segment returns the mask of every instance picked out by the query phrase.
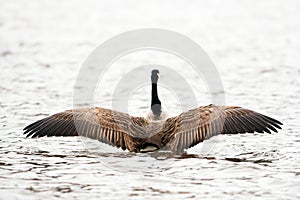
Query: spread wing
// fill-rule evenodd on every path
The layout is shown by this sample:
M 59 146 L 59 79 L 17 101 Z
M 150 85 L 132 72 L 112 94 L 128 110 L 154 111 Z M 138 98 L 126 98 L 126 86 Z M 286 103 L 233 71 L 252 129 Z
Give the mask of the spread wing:
M 225 134 L 250 133 L 257 132 L 261 133 L 265 132 L 270 133 L 270 131 L 277 132 L 276 128 L 281 129 L 282 123 L 274 119 L 259 113 L 239 107 L 229 106 L 219 106 L 209 105 L 181 113 L 179 116 L 167 119 L 161 131 L 162 143 L 169 149 L 175 151 L 182 151 L 195 145 L 203 141 L 203 140 L 219 134 Z
M 148 124 L 147 119 L 140 117 L 132 117 L 127 114 L 102 108 L 85 108 L 83 109 L 79 109 L 69 110 L 59 113 L 53 115 L 40 120 L 33 123 L 24 128 L 24 133 L 29 137 L 58 136 L 83 136 L 98 140 L 102 142 L 113 146 L 120 147 L 124 150 L 127 149 L 130 151 L 136 151 L 137 146 L 142 142 L 145 137 L 145 132 L 142 128 Z

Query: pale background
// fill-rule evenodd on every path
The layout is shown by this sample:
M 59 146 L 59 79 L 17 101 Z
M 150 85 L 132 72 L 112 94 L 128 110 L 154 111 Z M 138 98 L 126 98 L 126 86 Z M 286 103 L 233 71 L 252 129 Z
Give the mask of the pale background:
M 299 145 L 300 83 L 300 39 L 300 2 L 296 0 L 271 0 L 255 1 L 249 0 L 203 1 L 98 1 L 16 0 L 8 1 L 0 0 L 0 120 L 1 124 L 0 153 L 0 199 L 59 199 L 63 198 L 84 199 L 136 199 L 140 198 L 175 199 L 189 198 L 194 199 L 234 199 L 238 198 L 259 199 L 299 199 L 300 171 Z M 155 172 L 148 168 L 144 171 L 134 170 L 130 173 L 115 171 L 111 167 L 124 169 L 132 160 L 160 164 L 155 158 L 128 154 L 94 141 L 77 138 L 59 138 L 25 139 L 22 133 L 22 128 L 33 121 L 57 112 L 72 108 L 72 97 L 74 84 L 81 65 L 90 53 L 101 43 L 115 35 L 137 28 L 161 28 L 176 31 L 189 37 L 203 47 L 216 64 L 224 84 L 226 99 L 226 104 L 243 106 L 271 116 L 283 122 L 283 130 L 275 134 L 253 134 L 217 136 L 218 145 L 208 154 L 216 158 L 212 160 L 201 158 L 179 159 L 173 157 L 171 167 L 160 166 Z M 130 113 L 140 114 L 147 111 L 149 103 L 143 90 L 137 90 L 131 100 Z M 209 96 L 198 79 L 183 70 L 194 83 L 200 85 L 196 92 L 200 105 L 210 104 Z M 176 105 L 176 98 L 172 99 L 161 89 L 162 102 L 170 101 L 170 113 L 182 111 Z M 110 107 L 110 93 L 98 91 L 99 106 Z M 95 155 L 88 151 L 91 146 L 96 148 L 100 152 L 111 152 L 112 156 Z M 206 157 L 201 144 L 188 151 Z M 245 158 L 248 162 L 231 162 L 223 159 L 227 157 Z M 116 84 L 113 77 L 107 85 Z M 104 161 L 107 165 L 98 161 Z

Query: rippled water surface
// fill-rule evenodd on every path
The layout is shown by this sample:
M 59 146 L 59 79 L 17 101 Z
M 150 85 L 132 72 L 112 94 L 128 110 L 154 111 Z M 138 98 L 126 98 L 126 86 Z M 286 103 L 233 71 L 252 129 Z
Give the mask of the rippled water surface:
M 1 1 L 0 12 L 0 131 L 0 199 L 106 199 L 137 199 L 142 198 L 167 199 L 221 199 L 245 198 L 258 199 L 300 199 L 300 181 L 300 138 L 299 134 L 300 96 L 300 47 L 299 2 L 295 0 L 285 1 L 234 1 L 152 1 L 147 3 L 139 1 L 118 1 L 114 3 L 107 1 L 27 1 Z M 176 155 L 166 152 L 146 154 L 136 154 L 122 151 L 89 139 L 79 137 L 26 139 L 22 134 L 22 130 L 25 125 L 44 117 L 73 107 L 73 88 L 81 65 L 91 51 L 104 41 L 117 34 L 130 30 L 144 27 L 153 27 L 170 29 L 186 35 L 201 45 L 215 62 L 224 84 L 226 99 L 226 104 L 243 106 L 273 117 L 284 123 L 283 129 L 277 133 L 265 134 L 222 135 L 213 138 L 188 150 L 185 155 Z M 210 95 L 202 80 L 186 68 L 185 64 L 167 55 L 158 56 L 151 52 L 146 52 L 122 59 L 115 64 L 96 93 L 96 105 L 111 108 L 112 88 L 129 67 L 136 66 L 136 63 L 157 63 L 172 66 L 187 79 L 193 88 L 199 105 L 205 105 L 211 103 Z M 128 112 L 137 116 L 148 111 L 150 86 L 143 88 L 137 88 L 131 96 Z M 172 93 L 162 86 L 159 91 L 163 103 L 170 114 L 175 115 L 182 111 L 176 93 Z M 161 79 L 167 78 L 167 74 L 161 74 Z

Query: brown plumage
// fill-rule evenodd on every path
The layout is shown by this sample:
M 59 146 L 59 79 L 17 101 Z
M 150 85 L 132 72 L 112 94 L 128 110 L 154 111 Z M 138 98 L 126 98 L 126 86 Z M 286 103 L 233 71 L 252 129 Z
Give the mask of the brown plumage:
M 152 147 L 151 150 L 164 149 L 174 151 L 182 151 L 195 145 L 213 136 L 220 134 L 230 134 L 259 132 L 260 133 L 273 131 L 277 133 L 277 129 L 281 129 L 282 123 L 274 119 L 256 112 L 241 107 L 208 105 L 184 112 L 178 116 L 169 118 L 165 120 L 152 121 L 142 117 L 132 117 L 127 114 L 102 108 L 92 108 L 68 110 L 64 112 L 58 113 L 40 120 L 25 127 L 23 132 L 29 137 L 58 136 L 83 136 L 98 140 L 104 143 L 134 152 L 144 152 L 147 147 Z
M 102 108 L 88 108 L 69 110 L 47 117 L 31 124 L 24 128 L 24 133 L 29 137 L 58 136 L 84 136 L 89 138 L 96 139 L 104 143 L 134 152 L 146 152 L 163 149 L 180 152 L 197 144 L 213 136 L 220 134 L 232 134 L 241 133 L 266 132 L 270 133 L 270 130 L 277 132 L 276 128 L 281 130 L 282 123 L 274 119 L 256 112 L 239 107 L 210 105 L 183 112 L 178 116 L 165 119 L 162 116 L 161 104 L 157 92 L 158 70 L 153 70 L 151 75 L 152 87 L 152 96 L 151 103 L 152 117 L 148 118 L 130 116 L 127 114 Z

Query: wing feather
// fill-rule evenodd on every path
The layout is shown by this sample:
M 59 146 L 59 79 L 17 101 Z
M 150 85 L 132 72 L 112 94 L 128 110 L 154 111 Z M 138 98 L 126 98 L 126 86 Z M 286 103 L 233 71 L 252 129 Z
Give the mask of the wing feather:
M 136 151 L 137 146 L 142 142 L 146 134 L 142 126 L 148 125 L 148 121 L 144 118 L 140 117 L 131 117 L 127 114 L 102 108 L 92 108 L 90 109 L 79 109 L 69 110 L 59 113 L 53 115 L 37 121 L 29 125 L 24 128 L 24 133 L 27 137 L 60 136 L 83 136 L 98 140 L 109 145 L 120 147 L 124 150 L 127 149 L 131 151 Z
M 201 107 L 183 113 L 176 117 L 166 120 L 160 133 L 162 138 L 162 144 L 166 146 L 169 149 L 175 151 L 182 151 L 199 143 L 204 140 L 219 134 L 223 134 L 252 133 L 256 132 L 265 133 L 263 132 L 271 133 L 271 131 L 277 132 L 277 129 L 281 129 L 281 122 L 265 115 L 246 109 L 240 107 L 230 106 L 220 106 L 210 105 L 208 106 Z M 170 127 L 176 127 L 171 129 Z

